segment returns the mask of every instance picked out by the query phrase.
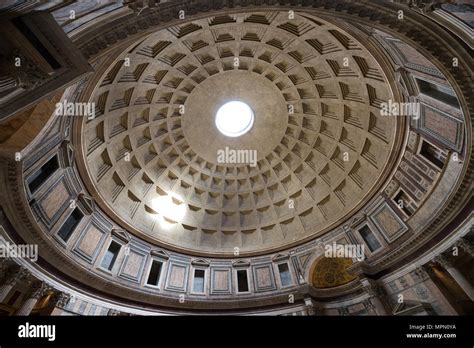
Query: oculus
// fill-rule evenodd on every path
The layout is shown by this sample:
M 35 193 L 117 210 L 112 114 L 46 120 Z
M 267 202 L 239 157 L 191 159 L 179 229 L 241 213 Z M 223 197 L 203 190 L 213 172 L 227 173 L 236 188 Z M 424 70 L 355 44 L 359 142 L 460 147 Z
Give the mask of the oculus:
M 248 132 L 252 128 L 254 121 L 254 114 L 251 108 L 246 103 L 239 101 L 230 101 L 221 106 L 217 112 L 215 121 L 217 129 L 224 135 L 230 137 L 238 137 Z

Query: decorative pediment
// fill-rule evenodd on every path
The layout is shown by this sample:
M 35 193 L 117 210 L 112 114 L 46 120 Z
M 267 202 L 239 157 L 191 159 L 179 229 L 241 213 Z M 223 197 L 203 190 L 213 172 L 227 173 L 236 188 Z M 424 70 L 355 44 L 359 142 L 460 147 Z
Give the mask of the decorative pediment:
M 72 166 L 74 162 L 74 157 L 75 153 L 73 145 L 67 140 L 65 140 L 61 143 L 62 159 L 64 163 L 64 167 L 72 167 Z
M 355 227 L 367 219 L 367 215 L 366 214 L 362 214 L 362 215 L 355 216 L 351 221 L 350 223 L 350 227 Z
M 78 195 L 78 203 L 84 211 L 90 215 L 91 214 L 95 211 L 95 203 L 93 198 L 82 193 Z
M 125 243 L 129 243 L 131 239 L 129 235 L 125 230 L 121 229 L 113 229 L 111 232 L 113 236 L 117 237 L 119 239 Z
M 401 303 L 397 303 L 397 304 L 393 310 L 393 315 L 421 315 L 419 314 L 430 315 L 435 314 L 430 304 L 417 301 L 413 301 L 409 300 L 410 301 L 405 301 Z
M 191 263 L 194 266 L 207 267 L 211 264 L 210 263 L 208 260 L 204 259 L 194 259 Z
M 311 254 L 312 253 L 308 253 L 304 255 L 301 255 L 299 258 L 299 260 L 301 265 L 303 269 L 305 268 L 310 258 Z
M 232 264 L 233 267 L 248 267 L 250 266 L 250 262 L 247 260 L 237 260 L 236 262 L 235 260 Z
M 162 259 L 167 260 L 169 259 L 169 255 L 166 251 L 159 249 L 153 249 L 155 250 L 151 250 L 151 255 L 155 257 L 161 258 Z
M 277 254 L 272 258 L 272 261 L 276 262 L 288 259 L 289 257 L 289 255 L 287 254 L 279 254 L 281 253 Z

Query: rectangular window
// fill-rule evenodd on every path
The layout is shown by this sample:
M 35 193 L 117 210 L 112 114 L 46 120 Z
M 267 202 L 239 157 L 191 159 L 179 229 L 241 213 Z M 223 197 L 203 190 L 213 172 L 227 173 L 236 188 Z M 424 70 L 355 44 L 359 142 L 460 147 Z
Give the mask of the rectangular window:
M 101 267 L 110 271 L 111 271 L 121 248 L 120 244 L 112 240 L 107 251 L 103 258 L 101 263 Z
M 404 191 L 400 190 L 396 196 L 393 199 L 397 205 L 407 216 L 411 216 L 412 215 L 412 211 L 410 209 L 409 205 L 411 201 L 411 200 L 408 196 Z
M 429 82 L 424 80 L 416 79 L 419 89 L 421 93 L 438 100 L 442 102 L 457 108 L 460 108 L 460 106 L 454 92 L 451 88 L 442 86 L 435 84 Z
M 148 285 L 158 286 L 160 278 L 162 267 L 162 263 L 158 261 L 154 260 L 153 260 L 147 282 Z
M 444 164 L 444 161 L 441 155 L 441 151 L 437 148 L 429 143 L 423 140 L 422 139 L 422 144 L 420 150 L 420 154 L 428 160 L 439 168 L 442 169 Z
M 203 270 L 196 269 L 194 272 L 193 291 L 193 292 L 198 293 L 204 293 L 204 287 L 205 271 Z
M 288 265 L 287 263 L 283 263 L 278 265 L 279 275 L 280 273 L 281 284 L 283 287 L 291 285 L 292 282 L 291 277 L 291 276 Z
M 77 226 L 81 220 L 83 216 L 83 213 L 77 208 L 76 207 L 67 219 L 63 224 L 59 230 L 57 234 L 64 242 L 67 242 Z
M 359 230 L 359 232 L 362 238 L 363 238 L 369 249 L 372 252 L 380 248 L 381 246 L 379 242 L 368 226 L 366 225 Z
M 238 269 L 237 274 L 238 292 L 248 292 L 249 290 L 247 274 L 247 271 L 245 270 L 239 270 Z
M 28 177 L 27 181 L 30 192 L 32 193 L 38 189 L 59 167 L 57 156 L 54 156 L 45 163 L 31 175 Z

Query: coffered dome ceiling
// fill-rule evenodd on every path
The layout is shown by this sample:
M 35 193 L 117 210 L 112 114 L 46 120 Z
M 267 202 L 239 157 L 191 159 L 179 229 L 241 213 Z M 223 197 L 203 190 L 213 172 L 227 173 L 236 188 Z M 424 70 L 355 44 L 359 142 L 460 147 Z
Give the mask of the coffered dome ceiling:
M 16 313 L 27 313 L 34 307 L 28 294 L 37 287 L 68 314 L 191 314 L 374 315 L 399 314 L 398 297 L 416 294 L 423 305 L 430 304 L 438 314 L 451 315 L 457 311 L 439 304 L 448 298 L 430 285 L 439 281 L 436 264 L 451 269 L 453 247 L 459 248 L 462 267 L 468 267 L 472 229 L 472 77 L 467 37 L 454 15 L 403 1 L 315 1 L 233 0 L 132 2 L 51 2 L 49 12 L 43 3 L 17 4 L 6 16 L 15 38 L 6 40 L 33 60 L 45 63 L 37 69 L 50 77 L 44 81 L 28 70 L 27 84 L 17 68 L 11 70 L 0 88 L 9 97 L 0 115 L 3 132 L 0 157 L 0 239 L 12 244 L 39 246 L 38 262 L 22 258 L 0 263 L 1 274 L 20 274 L 18 287 L 8 289 L 11 276 L 0 279 L 12 295 L 28 289 Z M 226 136 L 228 123 L 217 123 L 219 111 L 232 100 L 246 103 L 250 109 L 239 136 Z M 384 101 L 399 107 L 399 117 L 382 116 Z M 220 156 L 233 150 L 247 158 Z M 89 119 L 85 108 L 94 106 L 95 116 Z M 52 76 L 47 65 L 61 63 Z M 421 288 L 427 287 L 434 296 L 426 298 Z M 76 9 L 76 20 L 69 20 L 70 9 Z M 35 35 L 16 26 L 23 22 Z M 64 103 L 76 110 L 57 110 Z M 405 105 L 418 109 L 402 112 Z M 294 303 L 288 303 L 288 295 L 294 295 Z M 31 45 L 39 39 L 43 46 Z
M 123 52 L 100 79 L 91 98 L 96 104 L 96 117 L 82 124 L 83 167 L 87 169 L 89 184 L 101 198 L 96 200 L 126 229 L 148 240 L 195 252 L 232 253 L 236 247 L 242 252 L 255 252 L 277 248 L 314 238 L 347 219 L 363 203 L 378 190 L 394 154 L 399 151 L 394 146 L 399 119 L 380 116 L 380 103 L 394 97 L 384 74 L 374 57 L 348 33 L 329 22 L 306 15 L 288 21 L 288 12 L 257 12 L 210 17 L 157 31 Z M 255 115 L 254 125 L 248 133 L 236 138 L 226 137 L 215 127 L 215 115 L 220 106 L 231 99 L 248 103 Z M 218 163 L 217 152 L 226 148 L 238 150 L 257 150 L 257 166 L 238 163 Z

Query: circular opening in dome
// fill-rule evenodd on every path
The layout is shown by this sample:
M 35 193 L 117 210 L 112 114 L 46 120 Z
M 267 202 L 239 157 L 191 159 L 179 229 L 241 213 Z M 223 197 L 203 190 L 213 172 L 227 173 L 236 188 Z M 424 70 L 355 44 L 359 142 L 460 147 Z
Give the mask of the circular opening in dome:
M 216 115 L 216 125 L 219 131 L 226 136 L 231 137 L 238 137 L 248 132 L 252 128 L 254 121 L 254 114 L 250 107 L 246 103 L 239 101 L 232 101 L 226 103 L 219 108 Z

